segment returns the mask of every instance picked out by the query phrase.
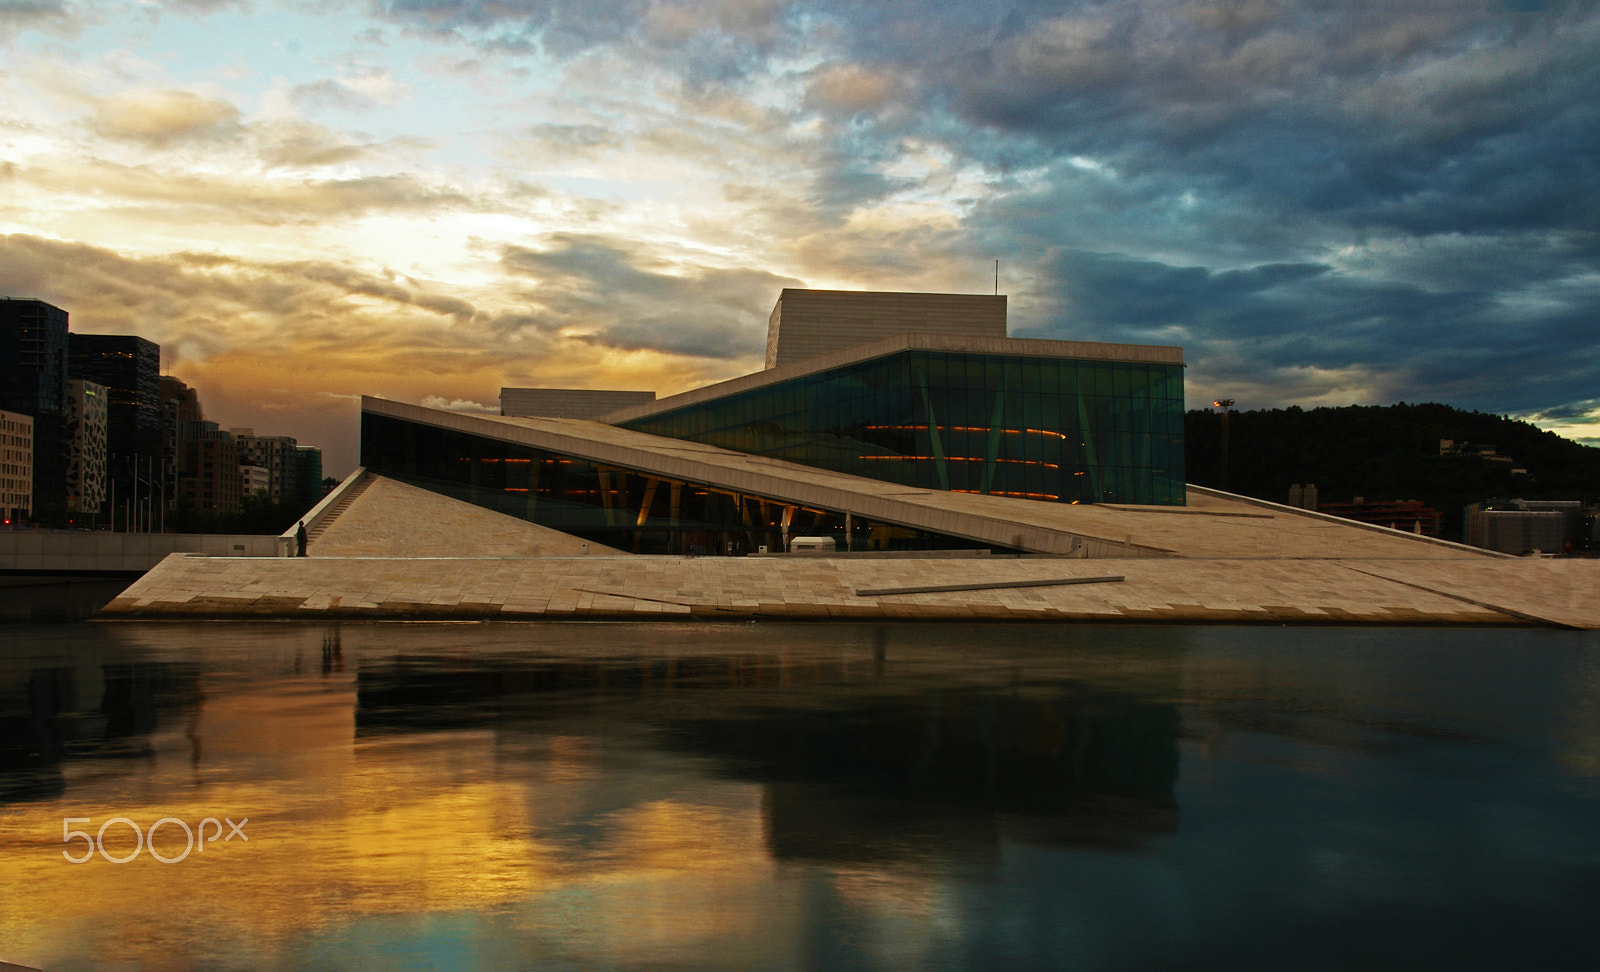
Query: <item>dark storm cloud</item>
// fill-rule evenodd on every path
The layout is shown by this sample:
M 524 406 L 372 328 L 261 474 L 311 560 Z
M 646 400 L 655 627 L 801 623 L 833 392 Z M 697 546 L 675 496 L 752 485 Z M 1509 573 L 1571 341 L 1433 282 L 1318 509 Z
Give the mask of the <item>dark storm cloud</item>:
M 726 359 L 759 353 L 764 345 L 766 320 L 776 295 L 784 286 L 798 286 L 800 282 L 761 271 L 693 265 L 688 268 L 666 266 L 659 257 L 619 239 L 559 233 L 547 240 L 542 248 L 507 246 L 501 250 L 501 262 L 508 271 L 536 282 L 523 294 L 537 309 L 527 314 L 499 321 L 502 326 L 561 332 L 625 351 L 648 349 L 705 358 Z
M 1600 353 L 1592 339 L 1594 295 L 1579 295 L 1564 309 L 1545 308 L 1536 318 L 1522 315 L 1493 292 L 1465 287 L 1438 289 L 1349 275 L 1315 264 L 1273 265 L 1222 271 L 1169 265 L 1117 255 L 1074 252 L 1059 256 L 1052 273 L 1063 284 L 1060 304 L 1038 304 L 1027 311 L 1039 324 L 1012 329 L 1021 336 L 1181 344 L 1192 369 L 1203 369 L 1205 381 L 1226 384 L 1256 383 L 1265 375 L 1313 371 L 1328 375 L 1322 387 L 1306 377 L 1283 382 L 1279 398 L 1250 405 L 1274 405 L 1323 394 L 1354 369 L 1384 392 L 1406 400 L 1446 400 L 1498 411 L 1522 412 L 1541 408 L 1540 402 L 1582 403 L 1600 383 Z M 1553 417 L 1588 410 L 1578 405 L 1545 410 Z M 1270 386 L 1257 386 L 1256 394 L 1272 394 Z

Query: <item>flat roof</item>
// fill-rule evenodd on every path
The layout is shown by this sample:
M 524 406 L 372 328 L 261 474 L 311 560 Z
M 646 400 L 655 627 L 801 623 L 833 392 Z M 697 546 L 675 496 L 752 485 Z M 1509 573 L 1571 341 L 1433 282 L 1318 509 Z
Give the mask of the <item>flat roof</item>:
M 1183 350 L 1180 346 L 1139 345 L 1093 342 L 1031 339 L 962 337 L 920 333 L 908 333 L 708 385 L 648 403 L 616 410 L 597 417 L 601 421 L 616 424 L 654 415 L 908 350 L 1062 358 L 1156 364 L 1184 365 Z
M 917 488 L 620 428 L 600 421 L 556 418 L 517 418 L 447 411 L 363 396 L 363 411 L 671 478 L 813 508 L 850 512 L 867 518 L 1034 553 L 1096 557 L 1133 556 L 1262 559 L 1447 559 L 1499 557 L 1491 552 L 1265 502 L 1189 487 L 1187 507 L 1166 507 L 1101 504 L 1078 505 Z

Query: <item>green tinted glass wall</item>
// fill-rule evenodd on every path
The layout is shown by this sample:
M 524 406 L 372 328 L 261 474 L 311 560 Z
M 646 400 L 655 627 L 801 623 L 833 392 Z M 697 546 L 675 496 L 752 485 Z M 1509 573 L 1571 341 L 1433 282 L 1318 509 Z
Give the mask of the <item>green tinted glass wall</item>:
M 623 551 L 651 554 L 738 554 L 781 548 L 787 536 L 831 536 L 844 550 L 925 550 L 982 549 L 1014 553 L 1008 548 L 854 515 L 635 470 L 397 418 L 363 412 L 360 460 L 370 471 Z
M 1184 503 L 1182 366 L 1060 358 L 908 351 L 624 423 L 629 428 L 922 488 L 954 490 L 1073 503 L 1111 502 L 1175 505 Z

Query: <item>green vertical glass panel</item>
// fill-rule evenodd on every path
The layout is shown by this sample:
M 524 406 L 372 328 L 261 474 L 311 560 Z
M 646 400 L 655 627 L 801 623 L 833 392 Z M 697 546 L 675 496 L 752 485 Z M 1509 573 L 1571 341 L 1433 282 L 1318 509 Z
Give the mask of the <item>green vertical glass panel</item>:
M 1020 390 L 1030 395 L 1038 394 L 1042 387 L 1041 366 L 1040 358 L 1028 357 L 1021 361 L 1021 379 Z
M 1022 414 L 1021 418 L 1024 428 L 1037 430 L 1045 427 L 1045 417 L 1044 398 L 1036 391 L 1024 391 L 1022 398 Z M 1027 433 L 1031 436 L 1038 438 L 1034 433 Z
M 1061 395 L 1069 397 L 1075 395 L 1078 388 L 1078 372 L 1076 362 L 1068 360 L 1055 362 L 1054 367 Z

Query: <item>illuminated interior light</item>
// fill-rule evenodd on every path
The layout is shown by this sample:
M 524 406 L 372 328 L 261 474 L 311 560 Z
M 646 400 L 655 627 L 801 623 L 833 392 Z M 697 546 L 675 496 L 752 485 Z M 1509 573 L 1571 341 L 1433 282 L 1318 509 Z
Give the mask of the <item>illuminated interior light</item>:
M 939 461 L 935 456 L 857 455 L 858 460 L 924 460 Z M 1039 467 L 1053 469 L 1059 469 L 1060 465 L 1036 460 L 1012 459 L 1006 459 L 996 458 L 993 462 L 1000 464 L 1013 464 Z M 941 461 L 958 462 L 987 462 L 992 461 L 983 457 L 955 456 L 947 456 Z
M 985 494 L 980 490 L 964 489 L 951 489 L 950 492 L 959 492 L 972 494 L 1034 499 L 1059 500 L 1060 496 L 1056 494 L 992 490 Z
M 972 432 L 987 434 L 997 431 L 1009 435 L 1036 434 L 1066 440 L 1067 436 L 1059 431 L 1032 428 L 1022 429 L 961 426 L 934 426 L 934 430 Z M 862 428 L 874 431 L 900 431 L 907 432 L 928 431 L 929 425 L 869 425 Z

